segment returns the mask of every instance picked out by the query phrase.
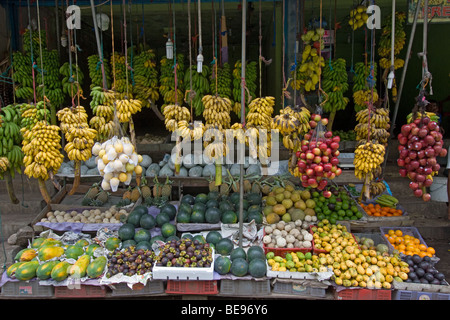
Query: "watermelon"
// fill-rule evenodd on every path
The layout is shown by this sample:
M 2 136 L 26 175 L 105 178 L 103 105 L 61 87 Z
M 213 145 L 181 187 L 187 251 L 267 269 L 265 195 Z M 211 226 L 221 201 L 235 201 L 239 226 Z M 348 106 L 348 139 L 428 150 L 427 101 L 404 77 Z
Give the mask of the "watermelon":
M 247 255 L 248 261 L 252 261 L 254 259 L 265 259 L 265 255 L 264 250 L 262 247 L 256 245 L 248 248 L 247 253 Z
M 229 211 L 233 211 L 234 210 L 234 206 L 228 201 L 221 201 L 219 204 L 219 209 L 223 212 Z
M 167 238 L 175 235 L 176 233 L 176 228 L 173 224 L 169 223 L 166 223 L 161 226 L 161 233 L 164 238 Z
M 210 231 L 206 236 L 206 241 L 207 243 L 211 243 L 215 245 L 216 244 L 222 239 L 222 236 L 220 232 L 216 231 Z
M 151 250 L 151 245 L 149 241 L 140 241 L 142 242 L 138 242 L 135 247 L 135 250 L 141 250 L 139 249 L 147 250 Z
M 230 210 L 223 213 L 221 219 L 222 223 L 227 224 L 232 224 L 237 223 L 238 219 L 238 218 L 237 214 L 233 211 Z
M 242 277 L 246 275 L 247 275 L 249 265 L 247 261 L 241 258 L 238 258 L 234 260 L 233 259 L 230 270 L 232 274 L 238 277 Z
M 205 221 L 205 213 L 203 211 L 199 211 L 197 210 L 198 211 L 193 211 L 191 215 L 190 220 L 193 223 L 204 223 Z
M 152 237 L 150 241 L 149 242 L 150 246 L 156 241 L 158 241 L 156 240 L 162 241 L 164 242 L 165 240 L 163 236 L 162 235 L 158 235 L 153 237 Z
M 253 213 L 248 213 L 248 214 L 246 221 L 248 222 L 252 222 L 250 221 L 254 220 L 256 224 L 262 224 L 263 222 L 263 214 L 261 213 L 251 212 Z
M 198 210 L 202 211 L 206 211 L 207 208 L 205 204 L 200 202 L 196 203 L 195 203 L 192 208 L 193 211 Z
M 191 215 L 189 213 L 185 212 L 179 212 L 177 213 L 176 222 L 179 223 L 189 223 L 191 218 Z
M 215 224 L 220 222 L 221 216 L 221 210 L 215 207 L 211 207 L 207 209 L 205 213 L 205 221 L 208 223 Z
M 193 208 L 189 204 L 181 202 L 178 211 L 179 212 L 183 211 L 189 213 L 190 215 L 193 211 Z
M 218 242 L 216 244 L 216 250 L 218 254 L 223 255 L 229 255 L 234 248 L 234 243 L 228 238 L 223 238 Z
M 241 259 L 247 260 L 247 254 L 244 249 L 240 247 L 236 247 L 231 251 L 230 256 L 231 261 L 232 261 L 238 258 L 243 258 Z
M 170 221 L 170 219 L 167 213 L 159 213 L 156 217 L 156 222 L 158 227 L 162 227 L 165 223 L 169 223 Z
M 188 195 L 183 195 L 182 200 L 181 198 L 181 203 L 185 203 L 191 205 L 193 205 L 195 203 L 195 199 L 192 195 L 186 194 Z
M 209 199 L 206 203 L 206 207 L 209 208 L 218 208 L 219 206 L 219 202 L 217 200 L 211 199 L 210 201 Z
M 167 213 L 168 217 L 169 215 L 170 220 L 173 220 L 175 218 L 177 211 L 176 207 L 173 204 L 167 203 L 160 209 L 160 213 Z
M 165 242 L 173 241 L 177 241 L 181 239 L 177 236 L 175 235 L 171 235 L 173 236 L 170 236 L 165 239 L 167 241 Z
M 214 271 L 218 273 L 220 275 L 224 275 L 228 273 L 229 273 L 231 266 L 231 261 L 228 257 L 224 256 L 220 256 L 216 258 L 214 262 Z
M 261 205 L 262 203 L 262 198 L 260 194 L 254 193 L 250 193 L 246 195 L 246 200 L 248 201 L 249 205 Z
M 265 276 L 266 274 L 267 268 L 265 259 L 256 258 L 252 260 L 251 260 L 248 265 L 248 271 L 252 277 L 256 278 L 261 278 Z
M 118 230 L 118 234 L 119 238 L 123 241 L 129 240 L 134 238 L 135 232 L 135 227 L 134 225 L 129 223 L 124 223 Z
M 141 228 L 148 229 L 154 229 L 152 228 L 156 227 L 156 218 L 149 214 L 145 214 L 140 218 L 140 222 L 139 224 Z
M 132 212 L 140 213 L 141 215 L 146 214 L 148 213 L 148 209 L 147 207 L 143 205 L 139 205 L 134 208 Z
M 132 246 L 136 246 L 136 244 L 137 244 L 135 240 L 131 239 L 129 240 L 125 240 L 127 241 L 122 242 L 122 248 L 127 248 Z
M 134 238 L 133 240 L 137 243 L 144 241 L 148 241 L 147 242 L 151 240 L 151 234 L 149 230 L 145 229 L 140 229 L 135 232 Z
M 195 203 L 197 204 L 199 203 L 206 204 L 206 203 L 209 199 L 207 195 L 205 193 L 202 193 L 198 194 L 195 198 Z
M 206 242 L 205 238 L 201 235 L 197 234 L 199 235 L 195 235 L 193 238 L 194 242 L 196 239 L 199 243 L 203 244 L 207 243 Z
M 214 200 L 218 201 L 220 197 L 220 193 L 215 191 L 212 191 L 208 193 L 208 199 L 210 200 Z
M 182 235 L 181 239 L 190 239 L 192 240 L 194 236 L 193 235 L 189 233 L 186 233 Z

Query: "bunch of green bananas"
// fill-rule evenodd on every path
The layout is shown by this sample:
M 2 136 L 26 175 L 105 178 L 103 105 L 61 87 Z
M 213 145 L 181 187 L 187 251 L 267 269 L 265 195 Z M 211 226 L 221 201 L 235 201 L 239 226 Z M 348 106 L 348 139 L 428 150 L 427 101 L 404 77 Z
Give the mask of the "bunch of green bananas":
M 62 92 L 72 98 L 77 95 L 78 90 L 80 91 L 80 95 L 84 94 L 83 93 L 82 86 L 84 79 L 84 75 L 81 69 L 78 65 L 72 65 L 72 71 L 68 62 L 66 62 L 59 68 L 60 75 L 63 76 L 62 83 Z
M 215 72 L 215 67 L 211 68 L 213 69 L 211 73 L 210 80 L 210 94 L 216 94 L 216 93 L 222 97 L 231 98 L 233 94 L 232 90 L 233 82 L 231 67 L 229 63 L 224 63 L 222 67 L 217 67 L 217 75 Z
M 103 87 L 103 80 L 102 65 L 98 55 L 92 55 L 87 58 L 88 64 L 89 76 L 91 80 L 91 88 L 99 86 Z M 111 85 L 110 66 L 107 59 L 103 59 L 103 65 L 105 72 L 106 84 L 109 89 Z
M 29 100 L 33 99 L 33 85 L 32 68 L 31 55 L 27 53 L 23 53 L 18 51 L 13 53 L 13 71 L 14 69 L 13 78 L 14 82 L 17 84 L 15 88 L 15 96 L 20 99 Z
M 323 110 L 326 112 L 335 112 L 341 110 L 345 110 L 345 109 L 349 101 L 348 97 L 343 96 L 348 89 L 348 77 L 346 69 L 346 61 L 341 58 L 329 62 L 330 63 L 326 64 L 323 72 L 323 77 L 322 88 L 326 93 L 328 97 L 326 101 L 323 105 Z
M 19 108 L 21 121 L 20 125 L 22 134 L 23 134 L 25 130 L 32 130 L 33 126 L 39 121 L 49 119 L 50 115 L 50 111 L 45 105 L 44 101 L 40 101 L 35 104 L 37 105 L 24 103 L 19 105 Z
M 373 65 L 373 76 L 372 73 L 372 67 L 369 65 L 366 66 L 363 62 L 359 62 L 355 64 L 355 74 L 353 78 L 353 93 L 354 107 L 356 112 L 367 108 L 367 104 L 372 98 L 372 91 L 370 88 L 369 77 L 373 85 L 373 104 L 378 100 L 378 95 L 376 89 L 377 73 L 377 69 L 375 65 Z
M 431 121 L 434 121 L 438 123 L 442 120 L 440 118 L 436 113 L 430 112 L 425 112 L 425 114 L 424 114 L 421 112 L 412 112 L 407 115 L 407 122 L 408 124 L 412 123 L 415 119 L 421 119 L 422 117 L 426 117 L 430 118 Z
M 126 62 L 125 55 L 120 54 L 116 51 L 110 58 L 110 65 L 115 67 L 111 71 L 115 74 L 110 76 L 114 79 L 114 90 L 119 93 L 123 93 L 127 92 L 127 85 L 129 90 L 131 88 L 132 82 L 131 74 L 131 70 L 127 66 Z
M 324 47 L 323 41 L 320 40 L 323 35 L 325 30 L 322 28 L 318 28 L 313 30 L 309 30 L 306 34 L 302 36 L 304 47 L 301 57 L 301 60 L 297 62 L 297 66 L 291 73 L 291 77 L 296 80 L 291 81 L 291 87 L 296 90 L 300 90 L 302 89 L 306 92 L 308 92 L 316 90 L 321 76 L 322 70 L 321 68 L 325 66 L 324 59 L 319 53 Z
M 43 50 L 42 55 L 38 57 L 37 62 L 38 68 L 43 68 L 43 70 L 39 70 L 39 73 L 36 78 L 37 85 L 37 93 L 40 100 L 44 100 L 44 95 L 50 102 L 53 106 L 58 107 L 62 106 L 64 103 L 64 94 L 63 94 L 59 71 L 60 67 L 59 62 L 59 58 L 57 50 Z M 43 72 L 43 76 L 39 74 Z
M 135 56 L 133 60 L 134 77 L 134 81 L 133 92 L 135 98 L 141 100 L 143 107 L 150 107 L 150 103 L 148 100 L 152 101 L 154 104 L 159 99 L 158 82 L 158 71 L 156 67 L 156 55 L 153 49 L 148 49 Z
M 177 54 L 176 63 L 177 83 L 175 83 L 175 59 L 168 59 L 164 56 L 160 62 L 160 82 L 159 91 L 160 95 L 163 99 L 164 103 L 161 108 L 162 111 L 166 105 L 175 104 L 182 104 L 184 97 L 184 87 L 183 83 L 184 79 L 184 54 Z M 177 87 L 177 91 L 175 93 L 175 87 Z
M 5 157 L 8 161 L 9 164 L 7 168 L 12 176 L 13 178 L 16 172 L 21 173 L 23 161 L 23 154 L 21 149 L 22 135 L 20 129 L 21 124 L 20 105 L 9 105 L 1 109 L 0 116 L 2 120 L 2 125 L 0 128 L 0 158 Z M 7 171 L 2 169 L 1 171 Z M 4 178 L 1 175 L 0 178 Z
M 24 31 L 22 41 L 23 45 L 23 48 L 26 53 L 31 53 L 31 50 L 33 50 L 33 55 L 36 56 L 39 54 L 40 48 L 40 44 L 42 44 L 42 47 L 45 48 L 47 47 L 46 38 L 46 32 L 45 30 L 41 30 L 40 35 L 38 30 L 32 31 L 31 32 L 31 44 L 30 41 L 30 30 L 25 28 L 25 33 Z
M 195 116 L 199 116 L 203 113 L 204 107 L 202 101 L 203 96 L 209 93 L 210 85 L 209 83 L 210 69 L 208 66 L 204 65 L 201 73 L 197 72 L 197 66 L 193 65 L 192 67 L 187 69 L 184 76 L 185 90 L 190 90 L 190 80 L 192 74 L 192 89 L 195 95 L 192 101 L 192 106 L 195 112 Z M 189 102 L 189 93 L 186 98 Z
M 90 105 L 90 106 L 94 115 L 89 122 L 90 127 L 95 129 L 97 132 L 97 140 L 103 142 L 109 139 L 115 128 L 113 117 L 114 119 L 114 103 L 116 100 L 117 95 L 114 91 L 110 90 L 103 90 L 103 87 L 97 86 L 91 89 L 90 95 L 92 99 Z
M 258 75 L 258 65 L 256 61 L 247 61 L 245 67 L 245 86 L 248 91 L 246 94 L 246 114 L 248 111 L 248 105 L 250 100 L 256 97 L 256 93 L 258 85 L 257 83 Z M 233 101 L 234 99 L 233 112 L 240 117 L 241 115 L 241 84 L 242 80 L 241 75 L 241 70 L 242 64 L 241 60 L 237 60 L 235 64 L 232 72 L 233 76 Z

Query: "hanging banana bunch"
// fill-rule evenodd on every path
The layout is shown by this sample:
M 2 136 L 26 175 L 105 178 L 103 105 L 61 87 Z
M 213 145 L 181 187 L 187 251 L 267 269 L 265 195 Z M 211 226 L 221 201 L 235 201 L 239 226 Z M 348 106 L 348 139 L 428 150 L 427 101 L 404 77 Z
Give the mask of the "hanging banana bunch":
M 133 87 L 133 95 L 135 99 L 141 100 L 143 107 L 150 107 L 151 105 L 148 99 L 154 103 L 159 99 L 158 82 L 158 71 L 156 67 L 156 55 L 154 50 L 150 49 L 141 52 L 140 54 L 135 56 L 133 60 L 134 78 L 135 83 Z
M 92 98 L 90 106 L 94 115 L 89 122 L 90 127 L 91 127 L 97 131 L 97 135 L 96 140 L 103 142 L 109 139 L 113 135 L 115 127 L 114 120 L 114 103 L 116 99 L 116 94 L 111 90 L 103 90 L 101 86 L 92 87 L 90 94 Z
M 131 80 L 131 70 L 128 70 L 125 55 L 120 54 L 116 52 L 110 57 L 110 65 L 114 65 L 114 70 L 112 70 L 114 79 L 114 86 L 113 90 L 120 94 L 128 93 L 129 96 L 131 94 L 127 91 L 128 87 L 132 85 Z
M 83 94 L 82 86 L 84 81 L 84 75 L 81 69 L 78 65 L 74 65 L 71 73 L 70 64 L 67 62 L 60 67 L 59 72 L 62 77 L 63 75 L 62 84 L 62 92 L 71 98 L 73 98 L 79 93 L 81 97 Z
M 177 104 L 170 104 L 165 107 L 163 111 L 163 114 L 165 118 L 165 125 L 167 130 L 171 132 L 173 132 L 177 129 L 179 121 L 184 121 L 189 122 L 191 117 L 191 115 L 189 109 L 183 106 L 181 106 Z
M 389 131 L 390 125 L 389 110 L 382 108 L 375 108 L 370 114 L 370 139 L 376 141 L 380 144 L 387 146 L 387 142 L 390 134 Z M 356 114 L 356 119 L 358 123 L 355 128 L 356 135 L 356 139 L 359 140 L 367 139 L 369 132 L 369 109 L 367 108 L 360 111 Z
M 120 100 L 116 100 L 115 105 L 116 103 L 116 115 L 120 123 L 127 123 L 131 120 L 133 115 L 142 110 L 142 104 L 141 100 L 135 99 L 122 99 Z
M 21 128 L 21 123 L 22 121 L 20 113 L 20 105 L 9 105 L 0 109 L 0 120 L 1 124 L 0 129 L 0 157 L 5 158 L 6 159 L 5 166 L 0 166 L 0 178 L 3 178 L 2 175 L 8 168 L 8 174 L 14 178 L 16 172 L 21 173 L 23 161 L 23 154 L 21 148 L 22 141 Z
M 64 104 L 64 95 L 62 90 L 62 86 L 60 78 L 60 73 L 59 71 L 60 67 L 58 62 L 59 58 L 57 50 L 43 50 L 42 55 L 37 58 L 37 66 L 41 69 L 41 62 L 43 70 L 38 71 L 44 73 L 44 77 L 42 77 L 38 74 L 36 77 L 36 90 L 39 100 L 44 100 L 44 87 L 45 89 L 45 97 L 50 101 L 50 105 L 57 110 Z
M 346 69 L 346 61 L 341 58 L 338 59 L 334 60 L 325 65 L 323 72 L 322 88 L 329 98 L 326 101 L 322 106 L 324 112 L 330 113 L 345 109 L 350 99 L 344 96 L 345 92 L 349 89 L 348 82 L 348 77 Z
M 355 175 L 358 179 L 362 180 L 366 180 L 368 182 L 375 179 L 380 175 L 382 170 L 381 166 L 384 161 L 385 150 L 385 146 L 371 141 L 368 142 L 364 140 L 362 140 L 355 150 L 355 157 L 353 163 L 355 167 Z
M 377 70 L 376 66 L 373 66 L 373 75 L 372 72 L 372 66 L 368 65 L 366 66 L 363 62 L 355 63 L 355 75 L 353 78 L 354 85 L 353 86 L 353 98 L 355 111 L 357 112 L 366 108 L 369 102 L 376 103 L 379 98 L 378 94 L 376 90 L 376 84 Z M 372 89 L 373 87 L 373 97 L 372 94 Z
M 350 27 L 354 30 L 358 29 L 364 26 L 366 23 L 369 17 L 366 11 L 367 11 L 367 7 L 363 5 L 359 5 L 350 11 L 349 15 L 350 17 L 348 23 Z
M 231 120 L 230 115 L 232 108 L 232 104 L 231 100 L 227 98 L 223 98 L 219 96 L 211 95 L 205 95 L 202 100 L 204 106 L 203 117 L 205 120 L 205 129 L 214 128 L 216 127 L 220 130 L 229 129 L 231 126 Z
M 98 55 L 92 55 L 88 57 L 88 64 L 89 76 L 91 80 L 90 88 L 92 89 L 95 87 L 103 87 L 103 80 L 102 63 L 101 63 Z M 111 85 L 111 73 L 110 66 L 107 59 L 103 59 L 103 67 L 105 72 L 106 84 L 109 89 Z
M 27 53 L 23 53 L 19 51 L 13 53 L 13 79 L 16 84 L 14 93 L 17 98 L 27 100 L 32 100 L 34 95 L 33 86 L 32 70 L 33 68 L 31 64 L 31 55 Z
M 192 90 L 196 93 L 192 100 L 192 106 L 195 112 L 195 115 L 198 116 L 202 114 L 204 109 L 203 102 L 202 104 L 202 99 L 204 95 L 209 94 L 210 88 L 209 80 L 210 74 L 210 69 L 207 65 L 202 67 L 202 72 L 200 73 L 197 72 L 197 66 L 193 65 L 191 69 L 187 69 L 184 76 L 184 82 L 186 86 L 185 90 L 189 90 L 190 86 L 189 86 L 191 74 L 192 74 Z
M 224 63 L 222 67 L 217 67 L 217 74 L 215 74 L 215 67 L 210 74 L 210 91 L 209 93 L 213 95 L 217 93 L 219 96 L 224 97 L 231 99 L 233 95 L 233 77 L 231 67 L 229 63 Z
M 177 83 L 175 83 L 175 59 L 168 59 L 164 56 L 160 62 L 160 75 L 159 82 L 160 80 L 159 93 L 163 99 L 164 103 L 161 108 L 162 113 L 166 105 L 175 104 L 182 104 L 184 97 L 183 85 L 184 75 L 184 54 L 177 54 L 176 63 Z
M 242 63 L 239 59 L 235 64 L 232 72 L 233 78 L 233 96 L 234 104 L 232 104 L 232 111 L 239 117 L 241 117 L 241 85 L 242 79 L 241 75 Z M 246 63 L 245 68 L 245 87 L 248 91 L 246 95 L 246 100 L 250 100 L 256 97 L 258 73 L 257 67 L 258 65 L 256 61 L 251 61 Z M 245 101 L 245 106 L 246 114 L 248 111 L 248 101 Z

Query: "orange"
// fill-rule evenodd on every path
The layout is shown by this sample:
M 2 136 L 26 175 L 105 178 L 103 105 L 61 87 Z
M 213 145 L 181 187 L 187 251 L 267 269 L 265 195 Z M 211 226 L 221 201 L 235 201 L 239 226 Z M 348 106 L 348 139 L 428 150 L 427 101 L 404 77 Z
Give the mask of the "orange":
M 395 235 L 398 235 L 396 236 L 401 237 L 403 234 L 401 230 L 397 229 L 396 231 L 395 229 Z
M 419 244 L 418 249 L 422 251 L 426 251 L 427 249 L 427 247 L 423 244 Z
M 398 236 L 395 240 L 395 243 L 398 244 L 403 243 L 403 238 L 399 237 Z
M 435 253 L 435 249 L 432 247 L 428 247 L 426 250 L 428 251 L 426 252 L 432 255 L 436 254 Z
M 419 243 L 420 245 L 420 239 L 413 237 L 413 242 L 418 245 Z
M 421 251 L 417 254 L 422 258 L 424 257 L 427 256 L 427 253 L 423 251 Z
M 413 253 L 412 251 L 406 251 L 405 254 L 407 255 L 411 255 L 412 257 Z
M 403 244 L 399 244 L 398 246 L 398 250 L 401 251 L 405 251 L 406 247 L 405 244 L 401 243 Z
M 388 231 L 389 236 L 390 235 L 394 235 L 395 233 L 395 231 L 391 229 Z

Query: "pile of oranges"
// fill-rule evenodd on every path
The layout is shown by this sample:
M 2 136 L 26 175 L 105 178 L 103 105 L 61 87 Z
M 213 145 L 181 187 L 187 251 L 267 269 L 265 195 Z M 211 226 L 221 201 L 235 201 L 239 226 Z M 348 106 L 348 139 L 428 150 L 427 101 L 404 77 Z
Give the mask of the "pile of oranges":
M 404 212 L 400 209 L 382 206 L 379 204 L 374 204 L 372 203 L 365 205 L 363 203 L 359 203 L 364 210 L 369 216 L 383 217 L 402 216 Z
M 432 247 L 428 247 L 424 244 L 417 238 L 411 235 L 405 234 L 399 229 L 396 230 L 390 229 L 385 236 L 393 247 L 401 253 L 403 254 L 412 256 L 412 255 L 416 254 L 423 258 L 423 257 L 427 256 L 432 257 L 435 253 L 435 249 Z

